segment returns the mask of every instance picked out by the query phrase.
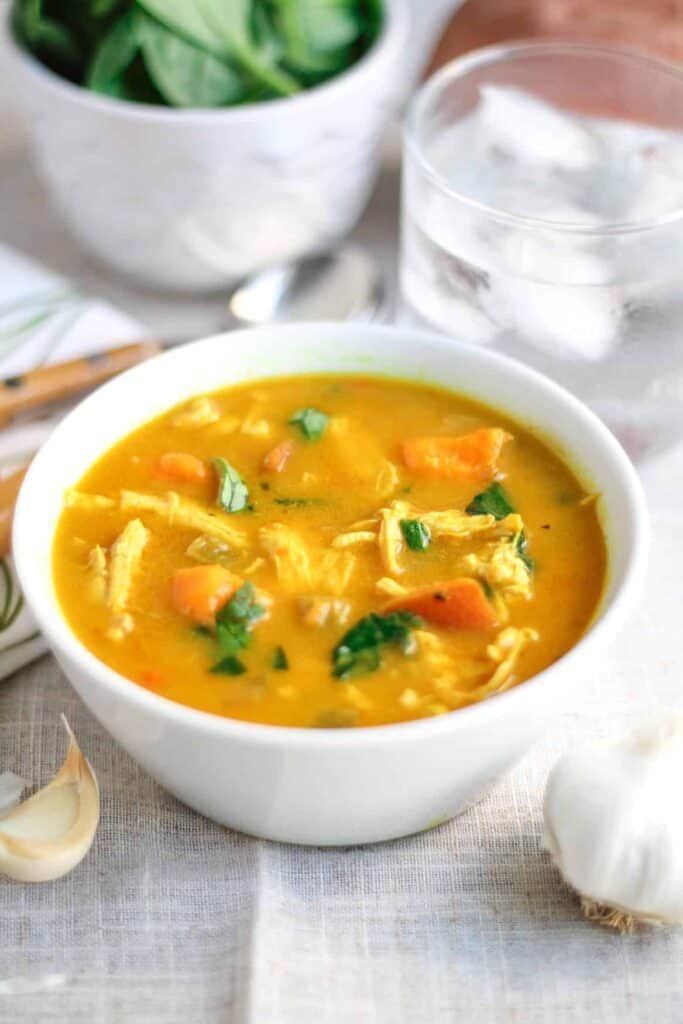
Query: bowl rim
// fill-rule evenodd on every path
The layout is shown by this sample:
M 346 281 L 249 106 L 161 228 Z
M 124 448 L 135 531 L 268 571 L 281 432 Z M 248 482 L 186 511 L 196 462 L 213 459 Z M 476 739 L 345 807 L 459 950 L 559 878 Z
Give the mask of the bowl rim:
M 78 404 L 59 424 L 31 463 L 18 496 L 12 536 L 13 559 L 23 593 L 51 650 L 64 653 L 88 679 L 95 676 L 95 685 L 152 713 L 179 726 L 211 732 L 239 742 L 279 745 L 299 749 L 336 749 L 417 740 L 422 736 L 467 728 L 471 721 L 499 718 L 509 707 L 548 691 L 553 673 L 578 661 L 590 647 L 617 631 L 638 597 L 647 567 L 650 533 L 646 499 L 634 466 L 615 437 L 592 411 L 568 391 L 544 375 L 514 359 L 486 349 L 467 346 L 468 352 L 485 368 L 493 365 L 521 383 L 539 387 L 573 415 L 592 443 L 601 445 L 618 478 L 627 501 L 619 514 L 628 518 L 632 535 L 622 579 L 597 618 L 593 620 L 575 645 L 561 658 L 519 685 L 481 701 L 442 715 L 399 723 L 328 730 L 311 727 L 271 725 L 229 718 L 190 707 L 146 689 L 100 661 L 72 631 L 66 619 L 50 599 L 49 588 L 31 568 L 33 546 L 30 531 L 24 527 L 24 508 L 32 505 L 40 494 L 42 465 L 47 465 L 65 427 L 75 416 L 93 415 L 102 394 L 125 390 L 129 383 L 159 362 L 207 357 L 214 347 L 224 347 L 226 335 L 235 345 L 255 334 L 268 335 L 296 332 L 297 338 L 315 338 L 328 331 L 382 337 L 408 334 L 414 343 L 457 351 L 460 345 L 447 336 L 402 325 L 369 325 L 323 322 L 312 324 L 292 324 L 250 328 L 216 334 L 166 351 L 112 379 Z M 57 519 L 50 525 L 52 542 Z M 132 427 L 120 435 L 126 437 Z
M 280 114 L 300 114 L 341 98 L 357 86 L 362 88 L 366 76 L 399 51 L 409 36 L 409 13 L 407 0 L 384 0 L 384 18 L 380 33 L 368 50 L 351 66 L 324 82 L 294 95 L 238 105 L 214 108 L 179 108 L 133 102 L 99 94 L 60 76 L 37 59 L 16 40 L 11 23 L 11 3 L 0 21 L 0 33 L 11 56 L 22 69 L 43 87 L 63 98 L 92 111 L 133 121 L 167 123 L 186 126 L 215 122 L 222 126 L 224 121 L 237 124 L 258 119 L 271 119 Z
M 402 126 L 402 137 L 405 154 L 410 156 L 430 182 L 453 201 L 485 217 L 523 229 L 594 238 L 617 237 L 664 229 L 683 219 L 683 207 L 642 221 L 613 221 L 598 226 L 555 220 L 515 213 L 495 206 L 459 191 L 434 167 L 418 137 L 418 125 L 433 102 L 450 82 L 465 78 L 471 71 L 500 63 L 561 54 L 579 57 L 600 57 L 618 60 L 667 75 L 683 86 L 683 68 L 674 62 L 622 44 L 586 40 L 582 41 L 554 39 L 518 39 L 485 46 L 459 56 L 448 62 L 422 83 L 410 99 Z

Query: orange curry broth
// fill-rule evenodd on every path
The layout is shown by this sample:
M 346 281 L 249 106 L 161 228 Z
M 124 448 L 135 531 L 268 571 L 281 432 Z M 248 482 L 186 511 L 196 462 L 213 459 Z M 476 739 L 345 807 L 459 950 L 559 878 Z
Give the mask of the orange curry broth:
M 192 427 L 175 424 L 181 405 L 139 428 L 103 455 L 78 484 L 78 491 L 117 498 L 121 488 L 164 497 L 171 489 L 224 516 L 248 538 L 246 548 L 228 556 L 227 567 L 273 599 L 268 616 L 253 627 L 250 646 L 239 655 L 247 671 L 237 677 L 209 672 L 219 656 L 214 637 L 198 635 L 190 621 L 176 610 L 171 599 L 173 575 L 178 569 L 197 564 L 185 552 L 198 533 L 148 512 L 64 507 L 52 549 L 54 577 L 62 612 L 79 640 L 102 661 L 135 682 L 174 701 L 218 715 L 255 722 L 304 727 L 325 724 L 376 725 L 438 714 L 481 698 L 476 689 L 486 679 L 465 677 L 457 666 L 484 665 L 488 647 L 504 627 L 536 629 L 539 638 L 525 645 L 504 687 L 521 682 L 553 663 L 576 643 L 595 614 L 606 576 L 606 548 L 594 504 L 562 460 L 528 431 L 496 411 L 449 392 L 413 383 L 370 377 L 308 376 L 260 381 L 223 390 L 210 396 L 218 421 Z M 346 630 L 369 612 L 381 610 L 389 598 L 376 592 L 377 579 L 387 576 L 377 542 L 349 548 L 356 561 L 347 589 L 335 597 L 348 604 L 345 624 L 332 619 L 322 626 L 304 625 L 300 599 L 312 595 L 310 586 L 284 590 L 275 565 L 260 543 L 260 529 L 277 521 L 294 531 L 318 558 L 338 535 L 395 499 L 408 501 L 422 510 L 464 509 L 488 481 L 463 483 L 409 473 L 401 459 L 400 440 L 421 435 L 460 435 L 481 427 L 503 427 L 513 435 L 498 459 L 498 475 L 522 520 L 534 563 L 530 596 L 508 600 L 509 621 L 491 629 L 458 631 L 424 625 L 436 638 L 438 657 L 428 654 L 423 640 L 409 656 L 394 648 L 383 648 L 381 668 L 346 682 L 332 676 L 332 651 Z M 132 629 L 122 640 L 106 636 L 112 613 L 90 585 L 89 553 L 96 544 L 108 549 L 129 520 L 139 516 L 151 533 L 129 597 Z M 460 560 L 481 542 L 434 538 L 426 551 L 403 550 L 400 585 L 410 588 L 463 575 Z M 217 480 L 210 463 L 214 457 L 225 457 L 246 481 L 253 510 L 226 514 L 216 509 Z M 188 452 L 207 463 L 206 481 L 182 483 L 161 476 L 158 460 L 166 452 Z M 289 419 L 301 406 L 321 409 L 331 418 L 320 441 L 306 440 Z M 295 448 L 281 473 L 263 472 L 263 457 L 282 439 L 292 439 Z M 290 669 L 273 669 L 274 650 L 282 646 Z M 278 499 L 304 499 L 312 503 L 304 506 L 278 504 Z M 329 596 L 321 582 L 312 596 Z M 248 577 L 243 571 L 262 558 Z

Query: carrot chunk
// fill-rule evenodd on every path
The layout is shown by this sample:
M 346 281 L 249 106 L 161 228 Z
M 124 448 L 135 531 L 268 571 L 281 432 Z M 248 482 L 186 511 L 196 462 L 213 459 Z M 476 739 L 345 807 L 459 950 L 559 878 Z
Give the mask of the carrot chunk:
M 405 440 L 402 444 L 402 453 L 405 464 L 410 470 L 423 475 L 440 477 L 463 482 L 488 479 L 495 475 L 497 468 L 497 460 L 504 443 L 511 439 L 511 435 L 499 428 L 482 428 L 471 433 L 458 436 L 428 436 Z
M 240 578 L 218 564 L 205 564 L 177 570 L 172 579 L 172 600 L 175 608 L 182 614 L 196 622 L 205 625 L 212 625 L 217 612 L 232 596 L 241 584 Z
M 495 625 L 496 619 L 494 610 L 479 583 L 471 578 L 464 577 L 441 583 L 431 584 L 395 598 L 383 608 L 383 613 L 402 610 L 408 611 L 434 624 L 461 630 L 487 629 Z
M 159 460 L 159 469 L 162 474 L 174 480 L 188 482 L 200 482 L 207 478 L 207 467 L 200 459 L 188 453 L 176 452 L 169 452 L 162 455 Z
M 263 463 L 263 469 L 268 472 L 282 472 L 294 449 L 294 442 L 291 440 L 283 440 L 268 452 L 264 458 Z

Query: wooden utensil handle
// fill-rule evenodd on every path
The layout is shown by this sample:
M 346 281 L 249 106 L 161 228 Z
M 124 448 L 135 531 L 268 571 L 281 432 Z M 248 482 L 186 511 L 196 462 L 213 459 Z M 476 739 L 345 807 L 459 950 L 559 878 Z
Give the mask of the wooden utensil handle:
M 66 362 L 42 367 L 18 376 L 0 379 L 0 427 L 4 425 L 19 413 L 42 406 L 96 386 L 125 370 L 145 360 L 160 351 L 161 343 L 151 340 L 146 340 Z
M 12 524 L 15 504 L 21 484 L 28 469 L 28 464 L 18 469 L 8 476 L 0 481 L 0 557 L 7 555 L 10 549 Z

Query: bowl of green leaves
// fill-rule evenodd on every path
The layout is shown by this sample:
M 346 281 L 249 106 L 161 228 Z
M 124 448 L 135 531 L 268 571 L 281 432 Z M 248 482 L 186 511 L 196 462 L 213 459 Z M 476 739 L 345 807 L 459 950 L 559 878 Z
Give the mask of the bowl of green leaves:
M 267 264 L 296 258 L 331 245 L 351 228 L 364 207 L 377 171 L 383 127 L 406 95 L 401 65 L 409 34 L 407 0 L 141 0 L 14 0 L 5 33 L 6 50 L 32 139 L 37 166 L 56 205 L 77 238 L 98 258 L 140 281 L 176 290 L 209 291 Z

